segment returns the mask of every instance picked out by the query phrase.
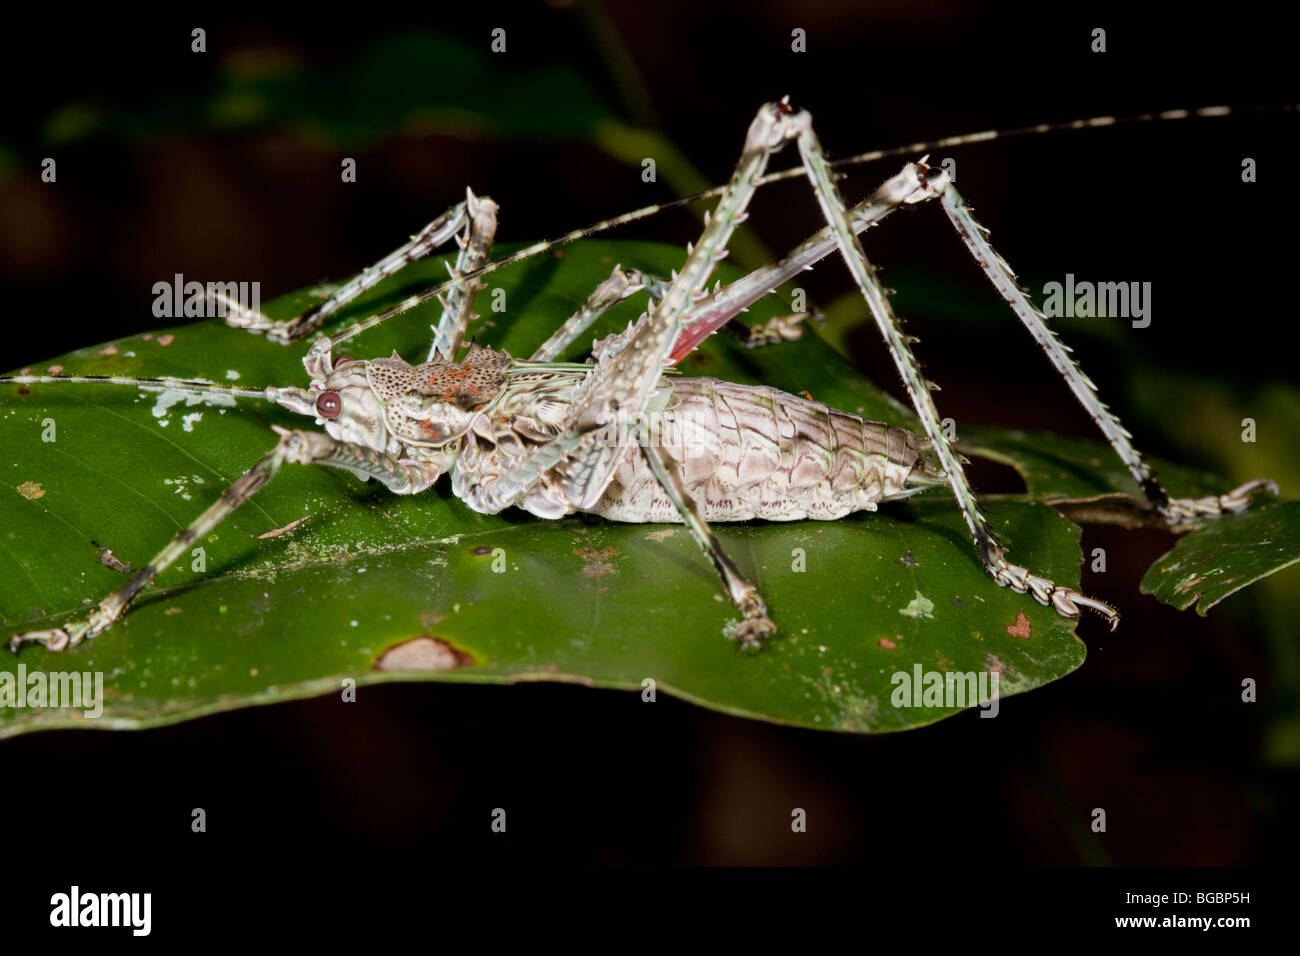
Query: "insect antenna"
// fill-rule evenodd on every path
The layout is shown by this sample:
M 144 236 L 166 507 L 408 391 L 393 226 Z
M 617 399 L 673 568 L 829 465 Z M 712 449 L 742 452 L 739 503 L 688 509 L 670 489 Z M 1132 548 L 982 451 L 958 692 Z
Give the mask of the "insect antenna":
M 1107 115 L 1071 120 L 1035 124 L 999 130 L 985 130 L 865 152 L 831 161 L 829 165 L 834 168 L 871 163 L 888 158 L 928 153 L 933 150 L 1020 137 L 1073 130 L 1188 119 L 1222 117 L 1237 114 L 1298 111 L 1300 103 L 1245 107 L 1215 106 L 1121 115 Z M 673 209 L 720 196 L 727 186 L 717 186 L 688 196 L 639 208 L 548 240 L 538 242 L 474 270 L 468 270 L 442 284 L 409 297 L 390 309 L 352 326 L 330 339 L 335 344 L 359 334 L 424 302 L 443 294 L 459 284 L 470 281 L 549 250 Z M 759 186 L 806 175 L 803 165 L 763 175 L 757 182 Z

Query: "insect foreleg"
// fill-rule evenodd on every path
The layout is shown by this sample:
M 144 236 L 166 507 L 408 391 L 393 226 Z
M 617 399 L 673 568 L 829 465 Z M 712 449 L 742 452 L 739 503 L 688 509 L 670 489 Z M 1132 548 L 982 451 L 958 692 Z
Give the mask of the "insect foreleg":
M 428 224 L 403 245 L 337 289 L 325 300 L 293 319 L 276 320 L 218 293 L 212 293 L 213 298 L 222 303 L 227 311 L 225 318 L 228 325 L 256 332 L 264 332 L 270 340 L 287 345 L 319 327 L 328 317 L 361 294 L 408 265 L 426 256 L 453 238 L 467 223 L 467 203 L 461 202 Z
M 1063 617 L 1078 617 L 1082 606 L 1091 608 L 1106 618 L 1114 629 L 1118 622 L 1118 613 L 1108 605 L 1031 573 L 1025 568 L 1010 564 L 980 509 L 963 469 L 946 438 L 930 393 L 932 386 L 924 380 L 917 361 L 857 236 L 811 125 L 811 117 L 804 111 L 793 117 L 799 127 L 798 146 L 812 187 L 842 254 L 883 335 L 927 436 L 953 491 L 984 568 L 997 583 L 1020 593 L 1030 592 L 1040 603 L 1054 607 Z M 913 172 L 910 183 L 905 175 L 890 181 L 897 187 L 896 204 L 925 199 L 925 183 Z
M 712 562 L 722 578 L 730 598 L 743 615 L 743 620 L 729 635 L 737 641 L 742 650 L 757 650 L 761 640 L 775 633 L 776 627 L 767 615 L 766 605 L 757 588 L 745 578 L 726 553 L 695 505 L 686 488 L 677 465 L 658 448 L 650 444 L 648 438 L 641 444 L 641 450 L 655 476 L 683 519 L 693 539 Z
M 103 599 L 87 618 L 58 628 L 32 631 L 15 635 L 9 640 L 10 648 L 15 651 L 24 643 L 42 643 L 51 651 L 60 651 L 103 633 L 123 616 L 133 600 L 146 585 L 186 553 L 188 549 L 259 491 L 286 463 L 328 465 L 380 480 L 396 493 L 415 493 L 429 487 L 438 478 L 438 471 L 432 463 L 393 459 L 366 447 L 338 441 L 320 432 L 291 431 L 275 428 L 281 437 L 273 449 L 231 485 L 220 498 L 180 532 L 123 586 Z
M 475 296 L 484 284 L 481 279 L 473 278 L 455 284 L 445 297 L 439 299 L 444 308 L 427 358 L 431 362 L 439 354 L 448 361 L 453 361 L 464 340 L 469 321 L 473 318 L 472 310 Z M 477 271 L 486 264 L 496 228 L 498 206 L 488 197 L 478 198 L 467 188 L 466 210 L 468 217 L 468 234 L 466 238 L 456 237 L 461 248 L 455 268 L 450 270 L 452 279 L 460 279 L 464 274 Z

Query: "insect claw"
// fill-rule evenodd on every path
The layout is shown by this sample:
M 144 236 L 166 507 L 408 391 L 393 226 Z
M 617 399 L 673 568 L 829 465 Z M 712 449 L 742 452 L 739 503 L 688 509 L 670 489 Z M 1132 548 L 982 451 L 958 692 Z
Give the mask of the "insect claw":
M 67 631 L 61 628 L 52 628 L 21 633 L 13 635 L 8 642 L 9 649 L 14 653 L 18 653 L 23 643 L 42 643 L 48 651 L 56 653 L 65 650 L 68 646 L 77 642 Z
M 1274 495 L 1280 493 L 1277 484 L 1270 479 L 1253 479 L 1222 495 L 1196 499 L 1171 499 L 1160 511 L 1169 526 L 1174 527 L 1205 517 L 1217 517 L 1227 513 L 1237 513 L 1245 510 L 1250 506 L 1254 492 L 1266 491 Z

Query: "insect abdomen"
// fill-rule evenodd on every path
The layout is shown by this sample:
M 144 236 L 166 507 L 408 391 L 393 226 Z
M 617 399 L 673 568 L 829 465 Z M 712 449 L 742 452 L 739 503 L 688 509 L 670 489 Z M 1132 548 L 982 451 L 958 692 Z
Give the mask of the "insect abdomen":
M 922 442 L 908 430 L 873 422 L 767 386 L 745 386 L 704 378 L 671 380 L 672 398 L 666 411 L 650 416 L 648 437 L 678 463 L 688 489 L 706 521 L 836 519 L 857 510 L 874 510 L 878 502 L 910 493 L 919 485 L 933 483 L 937 476 L 922 452 Z M 637 448 L 631 447 L 593 512 L 615 520 L 635 522 L 676 521 L 680 519 Z

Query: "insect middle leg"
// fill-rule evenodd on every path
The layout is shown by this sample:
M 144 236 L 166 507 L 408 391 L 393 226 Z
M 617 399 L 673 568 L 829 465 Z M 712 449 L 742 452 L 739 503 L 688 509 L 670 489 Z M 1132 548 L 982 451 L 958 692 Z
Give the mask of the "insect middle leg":
M 697 508 L 686 487 L 676 463 L 647 440 L 640 447 L 648 464 L 685 523 L 693 539 L 712 562 L 722 579 L 732 602 L 742 612 L 743 620 L 729 633 L 742 650 L 757 650 L 761 640 L 775 633 L 776 627 L 767 614 L 766 605 L 756 586 L 746 579 L 726 553 Z
M 737 169 L 681 269 L 655 306 L 642 315 L 627 333 L 608 340 L 594 368 L 575 395 L 565 431 L 538 448 L 493 481 L 484 501 L 492 508 L 519 503 L 533 493 L 547 496 L 543 504 L 588 511 L 597 503 L 627 450 L 621 440 L 611 440 L 611 427 L 618 439 L 640 433 L 649 403 L 690 306 L 704 297 L 704 288 L 718 261 L 725 257 L 728 240 L 741 220 L 769 158 L 795 133 L 786 104 L 769 104 L 760 109 L 749 129 Z M 729 594 L 746 618 L 735 636 L 749 647 L 774 629 L 756 589 L 744 580 L 696 512 L 678 476 L 655 449 L 648 449 L 652 470 L 721 574 Z
M 221 497 L 179 533 L 124 585 L 104 598 L 85 619 L 54 628 L 15 634 L 9 641 L 10 648 L 16 652 L 23 643 L 42 643 L 51 651 L 62 651 L 100 634 L 122 618 L 133 600 L 144 587 L 184 554 L 189 548 L 259 491 L 286 463 L 327 465 L 379 480 L 397 494 L 413 494 L 430 487 L 439 477 L 439 469 L 431 462 L 394 459 L 366 447 L 340 441 L 320 432 L 290 431 L 275 427 L 281 437 L 277 445 L 230 486 Z

